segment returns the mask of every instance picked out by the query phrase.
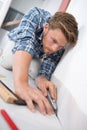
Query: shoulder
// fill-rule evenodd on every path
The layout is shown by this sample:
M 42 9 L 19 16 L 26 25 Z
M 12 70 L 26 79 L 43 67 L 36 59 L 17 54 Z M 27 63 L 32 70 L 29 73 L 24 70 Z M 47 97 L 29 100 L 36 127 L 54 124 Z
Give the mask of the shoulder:
M 36 12 L 38 14 L 43 14 L 41 15 L 45 14 L 51 16 L 51 13 L 41 8 L 37 7 L 34 7 L 30 9 L 29 12 L 33 12 L 31 13 Z
M 47 18 L 51 17 L 51 13 L 41 8 L 35 7 L 31 8 L 26 14 L 25 17 L 28 17 L 29 15 L 36 16 L 37 15 L 39 17 Z
M 41 8 L 35 7 L 33 8 L 31 8 L 24 16 L 22 20 L 22 22 L 25 21 L 23 22 L 28 21 L 30 21 L 36 24 L 37 26 L 38 24 L 38 28 L 40 28 L 44 26 L 47 21 L 48 23 L 48 21 L 51 17 L 51 13 Z

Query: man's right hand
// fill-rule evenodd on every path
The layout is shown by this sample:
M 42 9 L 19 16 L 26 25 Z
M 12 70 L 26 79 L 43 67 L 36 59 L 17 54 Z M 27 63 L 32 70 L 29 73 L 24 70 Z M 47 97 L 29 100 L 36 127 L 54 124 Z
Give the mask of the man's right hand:
M 50 104 L 46 98 L 42 93 L 40 90 L 33 88 L 28 84 L 28 71 L 30 63 L 31 63 L 32 57 L 28 52 L 24 51 L 16 51 L 14 55 L 13 70 L 14 84 L 15 90 L 18 96 L 24 100 L 26 100 L 24 101 L 28 104 L 27 105 L 31 111 L 35 111 L 35 107 L 34 103 L 36 103 L 39 108 L 40 112 L 45 115 L 46 113 L 50 115 L 51 114 L 53 113 L 53 110 Z
M 36 88 L 32 88 L 31 86 L 23 86 L 23 83 L 22 86 L 18 87 L 20 86 L 16 87 L 18 86 L 15 87 L 19 89 L 16 89 L 16 92 L 19 97 L 24 100 L 26 101 L 24 102 L 26 102 L 29 109 L 33 112 L 35 112 L 35 105 L 36 103 L 41 113 L 44 115 L 48 114 L 49 115 L 53 114 L 54 112 L 50 104 L 47 99 L 42 93 L 41 91 Z

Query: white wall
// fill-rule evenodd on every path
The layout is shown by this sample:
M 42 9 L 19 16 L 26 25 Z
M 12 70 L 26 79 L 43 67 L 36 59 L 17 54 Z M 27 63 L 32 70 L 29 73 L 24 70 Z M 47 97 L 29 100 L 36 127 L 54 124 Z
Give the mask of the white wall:
M 51 12 L 52 15 L 57 11 L 60 5 L 62 0 L 13 0 L 11 6 L 13 8 L 23 13 L 25 13 L 31 8 L 37 6 L 35 7 L 39 7 L 47 10 L 50 12 Z
M 6 15 L 10 5 L 12 1 L 13 0 L 4 0 L 6 1 L 1 0 L 0 3 L 0 28 L 2 24 Z
M 69 52 L 65 55 L 64 56 L 60 62 L 53 75 L 55 77 L 60 81 L 61 81 L 61 83 L 65 85 L 72 94 L 80 108 L 83 112 L 87 114 L 87 23 L 87 16 L 86 18 L 85 14 L 87 11 L 87 1 L 85 0 L 79 0 L 79 2 L 75 0 L 72 0 L 67 10 L 67 12 L 71 13 L 76 17 L 79 27 L 79 35 L 77 43 L 75 47 L 68 51 Z
M 23 13 L 25 13 L 31 8 L 37 6 L 37 7 L 41 7 L 43 4 L 44 0 L 13 0 L 11 6 L 13 8 Z

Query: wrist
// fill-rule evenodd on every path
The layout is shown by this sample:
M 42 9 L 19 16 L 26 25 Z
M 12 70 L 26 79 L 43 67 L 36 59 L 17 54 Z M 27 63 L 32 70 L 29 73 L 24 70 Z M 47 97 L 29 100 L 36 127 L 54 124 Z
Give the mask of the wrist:
M 27 87 L 29 87 L 28 83 L 27 82 L 23 82 L 17 81 L 19 82 L 14 82 L 15 91 L 17 94 L 21 92 L 25 89 L 27 89 Z
M 49 81 L 45 78 L 47 77 L 41 76 L 40 76 L 36 78 L 35 81 L 36 85 L 40 88 L 42 85 L 43 84 L 46 82 L 47 82 Z
M 36 83 L 38 81 L 48 81 L 45 76 L 40 76 L 35 79 Z

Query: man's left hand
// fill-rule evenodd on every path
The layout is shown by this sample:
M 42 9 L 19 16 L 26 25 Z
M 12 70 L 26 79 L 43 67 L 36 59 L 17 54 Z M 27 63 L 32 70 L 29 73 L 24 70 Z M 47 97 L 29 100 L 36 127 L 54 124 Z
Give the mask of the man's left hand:
M 38 87 L 42 92 L 44 96 L 47 96 L 48 90 L 50 93 L 52 98 L 55 100 L 57 99 L 57 94 L 56 90 L 57 92 L 55 84 L 50 81 L 49 81 L 43 76 L 40 77 L 39 76 L 36 80 L 36 84 Z

